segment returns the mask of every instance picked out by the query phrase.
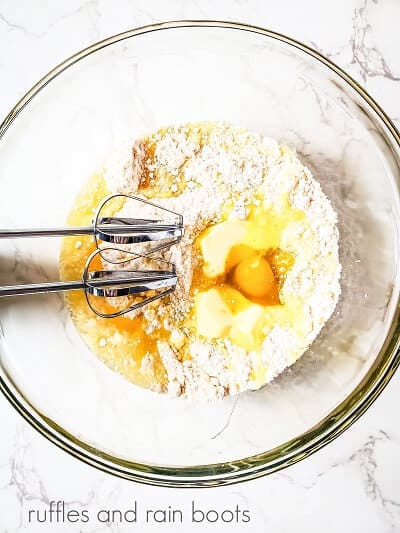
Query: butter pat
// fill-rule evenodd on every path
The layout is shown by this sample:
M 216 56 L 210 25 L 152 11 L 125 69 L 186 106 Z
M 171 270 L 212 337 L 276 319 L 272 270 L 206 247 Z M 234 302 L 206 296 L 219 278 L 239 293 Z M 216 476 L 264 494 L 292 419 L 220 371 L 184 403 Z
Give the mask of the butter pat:
M 195 299 L 196 321 L 196 327 L 198 334 L 208 338 L 214 338 L 223 337 L 228 334 L 232 321 L 232 315 L 217 290 L 211 288 L 211 290 L 198 294 Z
M 224 273 L 228 255 L 233 246 L 245 240 L 247 229 L 247 225 L 246 221 L 237 220 L 231 221 L 223 222 L 213 226 L 206 230 L 200 240 L 200 247 L 204 263 L 203 270 L 205 275 L 211 278 L 216 277 Z
M 250 305 L 244 310 L 235 314 L 230 311 L 217 289 L 211 289 L 207 291 L 199 294 L 195 298 L 195 305 L 196 327 L 198 334 L 210 339 L 215 338 L 229 338 L 238 345 L 246 349 L 253 349 L 256 341 L 254 336 L 263 317 L 263 307 L 256 305 Z
M 247 350 L 252 350 L 256 348 L 257 344 L 256 331 L 262 329 L 257 327 L 261 323 L 264 313 L 262 307 L 255 305 L 251 305 L 245 310 L 238 313 L 234 316 L 231 328 L 229 334 L 230 339 L 239 346 Z
M 262 307 L 257 305 L 250 305 L 247 309 L 243 311 L 236 314 L 234 318 L 233 325 L 236 329 L 241 331 L 246 334 L 252 334 L 256 326 L 258 321 L 262 318 L 264 313 Z

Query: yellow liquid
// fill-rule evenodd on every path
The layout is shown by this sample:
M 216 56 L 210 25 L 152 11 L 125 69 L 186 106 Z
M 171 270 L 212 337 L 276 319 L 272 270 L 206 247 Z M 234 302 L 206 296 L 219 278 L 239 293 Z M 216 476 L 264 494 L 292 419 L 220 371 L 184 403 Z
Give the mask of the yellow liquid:
M 145 388 L 157 389 L 159 384 L 163 386 L 166 381 L 165 370 L 160 360 L 156 346 L 157 340 L 166 337 L 166 332 L 158 329 L 153 336 L 146 335 L 144 329 L 144 320 L 142 316 L 132 319 L 125 316 L 114 318 L 102 318 L 93 313 L 88 306 L 83 291 L 72 291 L 66 295 L 66 300 L 74 321 L 80 333 L 90 348 L 108 365 L 134 383 Z M 80 279 L 88 256 L 96 249 L 92 236 L 64 237 L 62 244 L 60 260 L 60 275 L 62 280 L 73 280 Z M 103 177 L 97 174 L 93 176 L 83 188 L 77 197 L 67 221 L 69 225 L 91 225 L 94 212 L 102 200 L 110 194 Z M 154 366 L 153 371 L 142 367 L 142 360 L 148 352 L 154 356 Z M 115 310 L 106 300 L 99 298 L 96 304 L 102 312 L 114 312 Z

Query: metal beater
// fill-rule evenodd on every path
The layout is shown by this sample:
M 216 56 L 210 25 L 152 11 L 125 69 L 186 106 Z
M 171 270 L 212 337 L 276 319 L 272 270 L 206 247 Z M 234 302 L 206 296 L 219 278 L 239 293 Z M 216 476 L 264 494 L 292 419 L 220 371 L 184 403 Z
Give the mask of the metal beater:
M 97 209 L 92 226 L 36 229 L 14 229 L 0 230 L 0 239 L 5 238 L 84 235 L 93 235 L 97 249 L 87 258 L 81 280 L 39 283 L 5 286 L 0 286 L 0 297 L 77 290 L 84 290 L 87 302 L 94 313 L 105 318 L 113 318 L 137 309 L 174 291 L 178 278 L 173 264 L 154 256 L 154 254 L 179 242 L 183 234 L 183 216 L 139 197 L 122 194 L 114 194 L 105 199 Z M 117 198 L 130 199 L 173 216 L 176 220 L 170 223 L 152 218 L 129 218 L 101 216 L 101 212 L 110 201 Z M 140 299 L 115 312 L 104 313 L 95 307 L 91 297 L 114 298 L 127 297 L 137 295 Z M 153 262 L 159 268 L 134 270 L 127 269 L 119 270 L 108 269 L 92 270 L 92 264 L 99 254 L 105 264 L 132 263 L 137 260 Z M 138 253 L 120 246 L 140 243 L 149 243 L 144 253 Z M 119 246 L 101 247 L 101 242 L 111 243 Z M 117 259 L 111 257 L 110 252 L 117 252 L 121 257 Z

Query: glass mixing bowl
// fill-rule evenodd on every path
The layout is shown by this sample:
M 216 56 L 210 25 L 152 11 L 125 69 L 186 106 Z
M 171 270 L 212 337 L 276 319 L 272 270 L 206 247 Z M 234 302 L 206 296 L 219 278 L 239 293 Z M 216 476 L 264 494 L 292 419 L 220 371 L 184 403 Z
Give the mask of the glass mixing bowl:
M 93 45 L 58 66 L 29 91 L 0 126 L 1 227 L 62 226 L 77 190 L 119 143 L 120 139 L 170 124 L 190 121 L 223 120 L 255 130 L 295 147 L 304 163 L 310 167 L 340 214 L 340 251 L 343 268 L 341 300 L 335 313 L 309 351 L 293 367 L 263 389 L 211 404 L 194 404 L 149 392 L 132 385 L 107 368 L 91 353 L 76 332 L 60 295 L 21 297 L 1 300 L 1 389 L 17 410 L 42 434 L 71 454 L 101 469 L 136 481 L 169 486 L 213 486 L 252 478 L 281 469 L 305 457 L 331 441 L 361 415 L 383 389 L 399 362 L 399 177 L 400 161 L 399 134 L 382 110 L 347 74 L 318 53 L 291 39 L 263 29 L 234 23 L 181 21 L 158 24 L 129 31 Z M 0 280 L 1 284 L 57 279 L 59 242 L 54 238 L 6 241 L 0 243 Z

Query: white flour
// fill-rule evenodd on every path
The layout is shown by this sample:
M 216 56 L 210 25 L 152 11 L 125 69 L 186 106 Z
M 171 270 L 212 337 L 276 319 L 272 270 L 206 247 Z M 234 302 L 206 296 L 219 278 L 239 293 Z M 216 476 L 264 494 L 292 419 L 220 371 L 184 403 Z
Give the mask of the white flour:
M 146 331 L 150 334 L 161 326 L 171 332 L 170 341 L 159 341 L 157 347 L 168 376 L 168 393 L 192 398 L 212 399 L 259 387 L 253 375 L 261 360 L 266 369 L 264 382 L 268 382 L 301 356 L 317 335 L 335 308 L 340 292 L 340 265 L 338 259 L 338 239 L 336 213 L 307 168 L 302 165 L 294 153 L 271 139 L 224 124 L 213 124 L 209 131 L 207 142 L 201 146 L 198 140 L 198 126 L 171 127 L 151 139 L 155 142 L 154 156 L 149 160 L 143 141 L 136 141 L 132 149 L 125 148 L 108 163 L 105 173 L 109 191 L 136 195 L 143 176 L 161 188 L 168 187 L 176 196 L 165 198 L 154 197 L 154 203 L 184 215 L 185 234 L 181 242 L 164 253 L 163 257 L 175 263 L 179 279 L 178 285 L 170 299 L 149 305 L 142 311 L 147 321 Z M 255 190 L 262 190 L 266 201 L 272 208 L 279 209 L 284 197 L 295 208 L 305 212 L 305 222 L 283 233 L 282 247 L 295 254 L 296 259 L 281 289 L 282 300 L 295 295 L 302 298 L 305 320 L 302 334 L 279 324 L 267 332 L 260 353 L 247 352 L 227 339 L 208 341 L 195 337 L 188 327 L 178 327 L 177 323 L 184 324 L 193 303 L 190 293 L 193 269 L 197 262 L 193 241 L 203 229 L 220 220 L 226 202 L 231 201 L 230 218 L 246 219 L 246 205 L 253 203 Z M 180 348 L 184 341 L 191 358 L 181 361 Z M 128 201 L 121 212 L 121 216 L 135 216 Z M 152 365 L 150 355 L 143 364 Z

